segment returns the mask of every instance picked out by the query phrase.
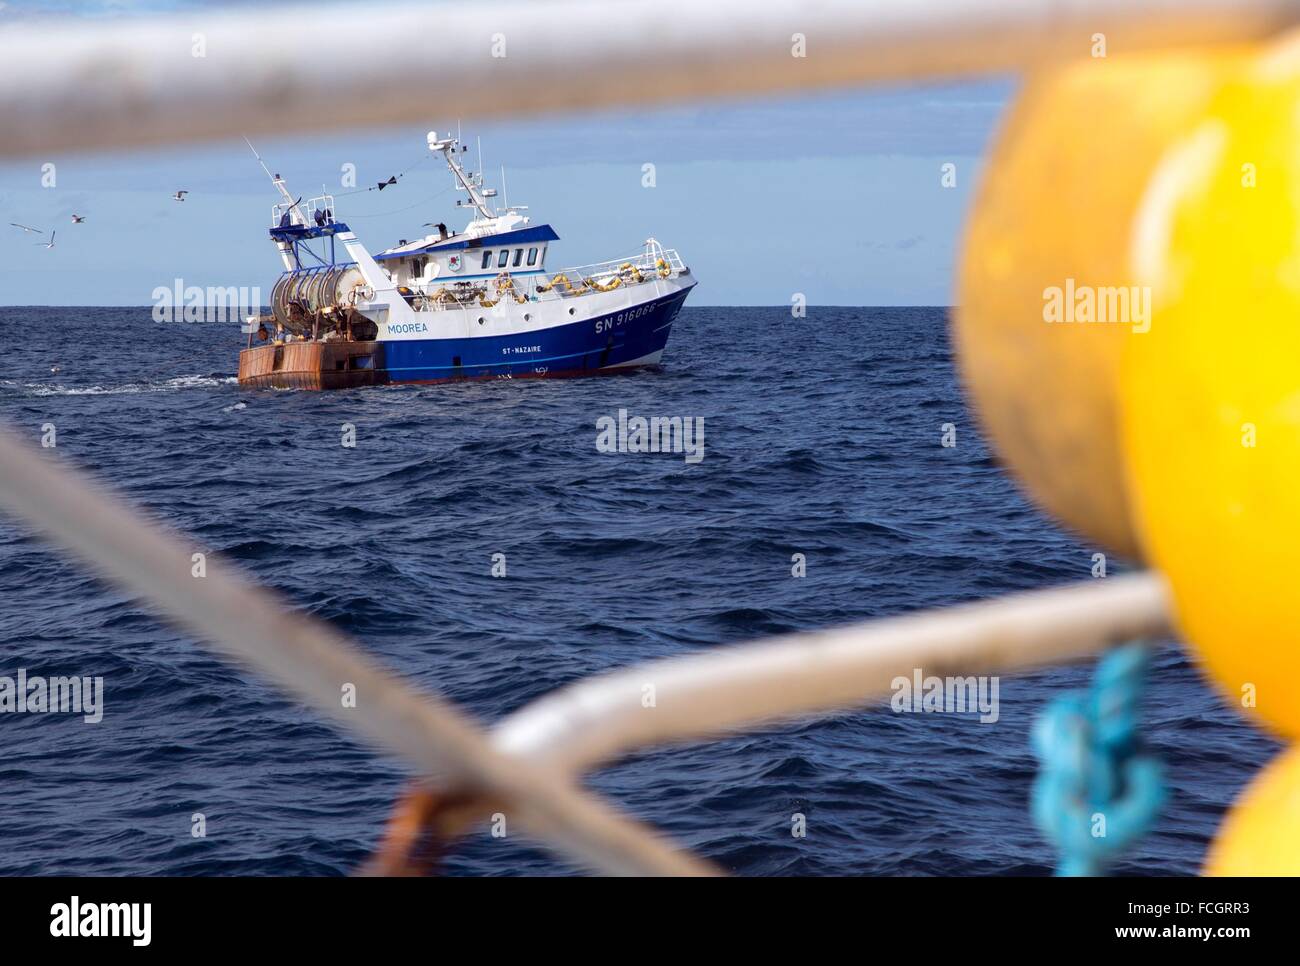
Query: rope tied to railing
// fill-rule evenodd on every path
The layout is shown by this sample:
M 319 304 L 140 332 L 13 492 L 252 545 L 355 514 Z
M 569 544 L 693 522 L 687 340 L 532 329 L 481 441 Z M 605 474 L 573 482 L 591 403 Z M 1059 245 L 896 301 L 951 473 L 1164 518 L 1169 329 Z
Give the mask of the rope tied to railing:
M 1037 720 L 1031 737 L 1042 767 L 1033 789 L 1033 814 L 1040 829 L 1060 852 L 1059 876 L 1103 875 L 1106 865 L 1151 828 L 1165 800 L 1165 790 L 1159 761 L 1143 752 L 1136 725 L 1151 649 L 1141 641 L 1115 648 L 1099 660 L 1089 689 L 1067 693 L 1054 699 Z

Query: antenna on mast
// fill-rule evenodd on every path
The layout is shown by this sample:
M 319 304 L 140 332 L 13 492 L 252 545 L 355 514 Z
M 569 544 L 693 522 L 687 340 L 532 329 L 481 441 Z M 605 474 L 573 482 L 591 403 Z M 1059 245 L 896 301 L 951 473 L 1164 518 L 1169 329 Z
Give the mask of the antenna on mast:
M 483 167 L 481 143 L 481 136 L 476 136 L 478 160 L 478 182 L 481 187 L 482 184 L 482 175 Z M 487 212 L 485 208 L 483 209 L 485 217 L 492 217 Z
M 277 178 L 269 169 L 247 137 L 241 136 L 257 161 L 273 184 L 277 182 Z
M 244 141 L 263 170 L 293 211 L 297 214 L 302 224 L 306 224 L 307 220 L 299 205 L 301 198 L 295 200 L 285 186 L 284 181 L 278 173 L 274 175 L 246 136 L 242 136 Z

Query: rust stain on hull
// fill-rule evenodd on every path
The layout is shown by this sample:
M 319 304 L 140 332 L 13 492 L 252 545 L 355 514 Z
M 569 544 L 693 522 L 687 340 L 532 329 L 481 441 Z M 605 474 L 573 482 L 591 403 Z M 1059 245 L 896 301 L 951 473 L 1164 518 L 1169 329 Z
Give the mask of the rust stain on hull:
M 319 390 L 353 388 L 380 384 L 389 381 L 381 375 L 382 347 L 379 342 L 338 341 L 334 342 L 307 341 L 260 345 L 240 351 L 238 384 L 256 388 L 294 388 Z

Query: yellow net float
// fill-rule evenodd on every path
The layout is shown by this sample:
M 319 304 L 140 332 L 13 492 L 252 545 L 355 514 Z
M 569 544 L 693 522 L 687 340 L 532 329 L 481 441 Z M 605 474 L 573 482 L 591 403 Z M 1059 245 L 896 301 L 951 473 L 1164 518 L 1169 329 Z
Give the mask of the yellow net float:
M 1116 387 L 1122 348 L 1143 324 L 1146 307 L 1127 257 L 1133 216 L 1153 169 L 1168 145 L 1196 125 L 1239 51 L 1221 48 L 1080 60 L 1054 73 L 1030 79 L 1001 133 L 965 232 L 954 333 L 961 368 L 983 428 L 1015 474 L 1041 506 L 1091 540 L 1124 556 L 1139 560 L 1142 553 L 1130 523 L 1118 437 Z
M 497 298 L 491 300 L 485 292 L 478 301 L 481 306 L 489 308 L 496 306 L 504 297 L 509 297 L 519 304 L 523 304 L 528 301 L 528 297 L 518 292 L 509 273 L 503 272 L 497 276 L 494 282 Z
M 1153 561 L 1171 580 L 1180 628 L 1233 705 L 1253 711 L 1284 735 L 1300 736 L 1300 398 L 1300 38 L 1292 36 L 1254 59 L 1219 94 L 1200 125 L 1184 135 L 1162 162 L 1140 215 L 1136 258 L 1155 295 L 1151 332 L 1130 340 L 1124 359 L 1122 387 L 1124 441 L 1141 536 Z
M 1300 876 L 1300 748 L 1294 747 L 1282 754 L 1257 775 L 1226 816 L 1206 859 L 1204 874 L 1214 876 Z
M 548 281 L 539 281 L 535 289 L 540 292 L 547 292 L 559 285 L 563 285 L 570 294 L 576 294 L 588 289 L 588 282 L 585 280 L 581 280 L 579 285 L 574 286 L 570 279 L 563 273 L 558 273 Z

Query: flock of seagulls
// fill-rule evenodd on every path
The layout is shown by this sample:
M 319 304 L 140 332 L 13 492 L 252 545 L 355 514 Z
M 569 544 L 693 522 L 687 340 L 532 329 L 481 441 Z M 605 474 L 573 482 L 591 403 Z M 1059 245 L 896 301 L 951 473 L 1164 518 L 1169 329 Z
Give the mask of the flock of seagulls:
M 40 235 L 46 235 L 46 230 L 22 224 L 10 222 L 10 225 L 21 230 L 25 233 L 34 233 Z M 55 244 L 55 230 L 50 230 L 48 241 L 37 242 L 36 244 L 47 249 L 52 249 Z M 183 203 L 190 192 L 186 190 L 178 190 L 172 194 L 172 200 Z M 86 216 L 74 213 L 70 216 L 72 224 L 83 224 L 86 220 Z
M 9 223 L 14 227 L 21 229 L 26 233 L 35 233 L 39 235 L 45 235 L 45 230 L 16 223 Z M 55 231 L 50 231 L 48 241 L 37 242 L 36 244 L 44 248 L 53 249 L 55 242 Z M 75 219 L 80 216 L 74 216 Z
M 46 230 L 20 223 L 10 222 L 9 224 L 27 234 L 46 235 Z M 53 249 L 55 245 L 56 230 L 50 230 L 48 239 L 35 243 L 39 246 L 48 249 Z M 189 190 L 177 190 L 172 196 L 173 200 L 179 202 L 184 202 Z M 87 220 L 85 215 L 73 213 L 71 217 L 72 224 L 83 224 Z M 57 374 L 62 370 L 60 365 L 52 365 L 50 369 L 51 374 Z

